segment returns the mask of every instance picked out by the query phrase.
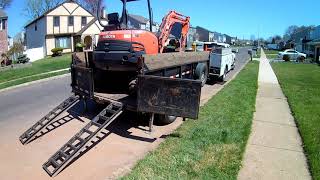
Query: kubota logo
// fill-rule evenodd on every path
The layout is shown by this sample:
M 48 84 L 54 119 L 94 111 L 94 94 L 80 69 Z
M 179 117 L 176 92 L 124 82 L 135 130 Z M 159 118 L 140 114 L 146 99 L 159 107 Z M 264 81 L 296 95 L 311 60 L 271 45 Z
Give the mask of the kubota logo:
M 115 38 L 115 35 L 107 34 L 109 35 L 104 35 L 103 38 L 108 39 Z

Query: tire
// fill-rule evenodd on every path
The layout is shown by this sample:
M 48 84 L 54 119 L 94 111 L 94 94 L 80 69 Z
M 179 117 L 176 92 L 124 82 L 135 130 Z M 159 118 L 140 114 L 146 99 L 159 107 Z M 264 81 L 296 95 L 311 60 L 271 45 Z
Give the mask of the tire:
M 299 62 L 304 62 L 305 61 L 305 57 L 304 56 L 300 56 L 298 59 Z
M 167 125 L 173 123 L 176 119 L 177 117 L 176 116 L 172 116 L 164 115 L 156 114 L 155 116 L 155 120 L 156 124 L 165 125 Z
M 231 66 L 231 70 L 234 70 L 235 68 L 235 61 Z
M 195 79 L 199 80 L 201 81 L 201 85 L 202 87 L 206 84 L 208 77 L 208 68 L 206 63 L 199 63 L 196 68 L 195 75 Z
M 222 82 L 224 82 L 226 79 L 227 74 L 228 70 L 226 69 L 228 69 L 226 65 L 226 67 L 224 73 L 220 78 L 219 76 L 219 81 Z

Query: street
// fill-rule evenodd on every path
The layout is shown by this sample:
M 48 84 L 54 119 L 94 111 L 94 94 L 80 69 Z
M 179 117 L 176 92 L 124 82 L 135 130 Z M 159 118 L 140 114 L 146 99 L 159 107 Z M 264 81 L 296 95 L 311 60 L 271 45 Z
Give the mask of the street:
M 28 144 L 22 145 L 19 140 L 20 135 L 49 111 L 71 95 L 70 81 L 70 77 L 68 76 L 63 78 L 40 83 L 0 93 L 0 146 L 1 150 L 0 155 L 1 160 L 0 171 L 2 179 L 51 179 L 41 167 L 43 163 L 88 122 L 97 113 L 99 108 L 95 108 L 95 104 L 89 107 L 90 113 L 82 114 L 82 103 L 80 102 L 59 117 L 65 121 L 60 127 L 44 134 Z M 128 113 L 108 127 L 105 132 L 101 133 L 96 143 L 80 156 L 57 176 L 56 179 L 98 179 L 115 178 L 128 172 L 132 166 L 148 152 L 157 147 L 163 140 L 170 133 L 180 126 L 183 120 L 179 119 L 170 125 L 164 126 L 156 126 L 155 131 L 151 134 L 146 133 L 147 128 L 147 123 L 136 120 L 135 116 Z M 201 102 L 202 106 L 206 102 L 224 86 L 220 83 L 213 83 L 213 85 L 206 85 L 202 90 Z M 236 68 L 227 75 L 228 80 L 236 74 L 243 66 L 247 61 L 249 57 L 246 48 L 242 48 L 237 55 Z

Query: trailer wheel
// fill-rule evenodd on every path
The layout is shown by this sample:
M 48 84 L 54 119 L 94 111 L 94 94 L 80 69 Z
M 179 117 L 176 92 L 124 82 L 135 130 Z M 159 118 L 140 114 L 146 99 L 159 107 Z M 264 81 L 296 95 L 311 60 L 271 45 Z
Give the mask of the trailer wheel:
M 201 81 L 201 85 L 202 87 L 206 84 L 208 77 L 208 68 L 206 63 L 199 63 L 196 68 L 195 74 L 195 78 Z
M 177 117 L 176 116 L 172 116 L 166 115 L 156 114 L 155 116 L 155 120 L 157 124 L 162 125 L 167 125 L 173 123 L 176 119 Z

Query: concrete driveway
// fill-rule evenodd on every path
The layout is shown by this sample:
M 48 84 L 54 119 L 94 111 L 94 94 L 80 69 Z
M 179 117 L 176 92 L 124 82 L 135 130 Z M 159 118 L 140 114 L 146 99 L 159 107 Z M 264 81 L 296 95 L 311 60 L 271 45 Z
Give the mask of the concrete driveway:
M 0 157 L 1 161 L 0 168 L 1 179 L 51 179 L 42 168 L 42 164 L 52 155 L 99 112 L 99 108 L 93 104 L 89 107 L 90 113 L 82 114 L 82 102 L 76 105 L 67 112 L 63 113 L 58 119 L 63 119 L 65 123 L 60 127 L 50 131 L 26 145 L 22 145 L 19 140 L 19 136 L 27 129 L 58 104 L 71 95 L 70 81 L 70 77 L 63 78 L 19 88 L 9 91 L 0 93 Z M 100 139 L 85 153 L 54 178 L 57 179 L 78 179 L 113 179 L 126 173 L 131 169 L 138 160 L 144 157 L 146 153 L 157 147 L 165 138 L 169 134 L 182 124 L 181 118 L 169 125 L 165 126 L 155 126 L 155 133 L 150 134 L 146 133 L 147 123 L 136 118 L 134 114 L 126 114 L 109 126 L 108 128 L 98 135 Z M 202 90 L 201 105 L 206 102 L 223 87 L 223 84 L 214 83 L 211 85 L 206 85 Z M 244 65 L 248 58 L 247 49 L 240 49 L 237 58 L 236 69 L 229 74 L 228 78 L 232 77 L 236 73 L 240 71 L 240 67 Z

